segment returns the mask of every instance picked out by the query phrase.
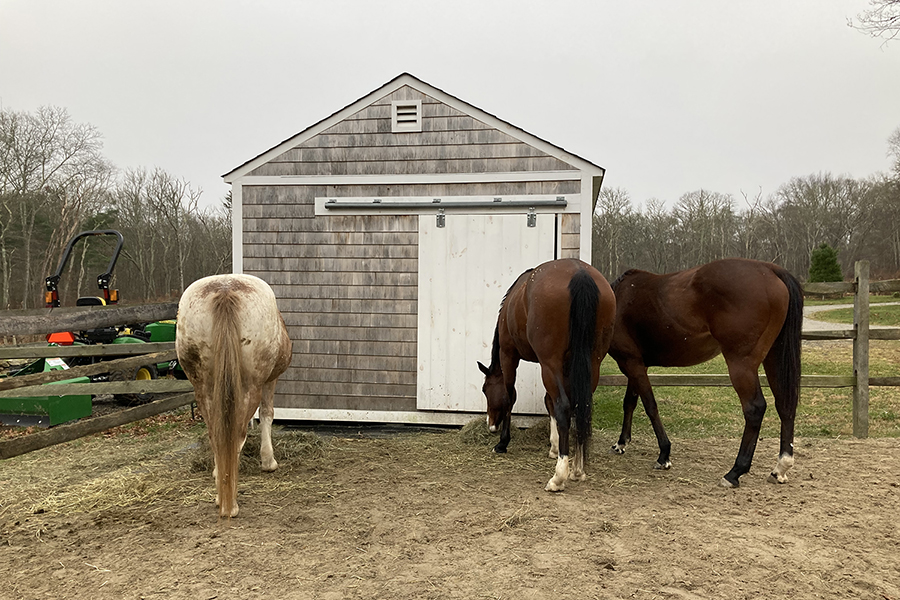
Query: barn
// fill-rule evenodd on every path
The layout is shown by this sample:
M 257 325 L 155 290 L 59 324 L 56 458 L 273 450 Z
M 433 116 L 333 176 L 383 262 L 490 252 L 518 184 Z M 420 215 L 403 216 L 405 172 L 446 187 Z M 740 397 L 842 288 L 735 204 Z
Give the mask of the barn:
M 488 362 L 499 305 L 506 290 L 522 271 L 553 258 L 573 257 L 591 260 L 591 218 L 605 170 L 405 72 L 372 92 L 223 175 L 232 188 L 234 271 L 257 275 L 271 284 L 294 343 L 292 364 L 277 384 L 275 419 L 459 425 L 486 411 L 477 361 Z M 538 415 L 545 412 L 536 365 L 524 364 L 519 370 L 517 415 Z

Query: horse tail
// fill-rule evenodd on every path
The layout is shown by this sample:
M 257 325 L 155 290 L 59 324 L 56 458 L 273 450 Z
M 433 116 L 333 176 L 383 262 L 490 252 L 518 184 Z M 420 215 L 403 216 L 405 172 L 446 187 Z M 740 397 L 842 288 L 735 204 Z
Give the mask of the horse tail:
M 595 342 L 597 316 L 600 294 L 598 286 L 586 270 L 580 270 L 571 279 L 568 287 L 571 299 L 569 319 L 568 373 L 571 400 L 574 410 L 576 430 L 576 442 L 581 446 L 585 463 L 588 455 L 588 444 L 592 431 L 592 408 L 593 404 L 591 380 L 592 372 L 592 359 Z
M 240 423 L 238 403 L 242 396 L 241 348 L 240 335 L 237 324 L 239 313 L 239 297 L 228 289 L 222 289 L 214 296 L 212 311 L 215 316 L 216 326 L 213 333 L 214 358 L 210 375 L 214 384 L 210 403 L 216 413 L 208 424 L 218 474 L 217 481 L 217 492 L 220 504 L 220 516 L 230 516 L 236 502 L 239 461 L 238 453 L 244 438 L 246 423 Z
M 789 293 L 789 300 L 788 311 L 783 326 L 770 351 L 773 365 L 777 365 L 776 370 L 777 385 L 783 392 L 785 402 L 783 406 L 793 414 L 799 402 L 801 371 L 801 338 L 804 302 L 802 289 L 798 280 L 790 272 L 777 267 L 774 272 L 785 285 Z

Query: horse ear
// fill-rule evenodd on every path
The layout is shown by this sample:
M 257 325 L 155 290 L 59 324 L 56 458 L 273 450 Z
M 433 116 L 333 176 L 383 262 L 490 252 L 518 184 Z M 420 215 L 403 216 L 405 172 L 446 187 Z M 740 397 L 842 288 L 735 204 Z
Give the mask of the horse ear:
M 479 361 L 477 361 L 478 366 L 482 373 L 486 376 L 490 374 L 490 369 L 484 365 Z

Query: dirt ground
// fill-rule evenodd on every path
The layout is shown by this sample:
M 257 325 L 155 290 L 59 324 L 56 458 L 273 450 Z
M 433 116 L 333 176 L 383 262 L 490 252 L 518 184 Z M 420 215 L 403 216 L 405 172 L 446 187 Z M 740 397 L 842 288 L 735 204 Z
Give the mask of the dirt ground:
M 490 453 L 490 440 L 468 439 L 459 431 L 378 434 L 348 430 L 339 435 L 280 432 L 275 441 L 281 466 L 275 474 L 262 474 L 256 464 L 245 465 L 240 478 L 240 517 L 220 522 L 216 517 L 212 479 L 199 458 L 202 427 L 188 423 L 183 413 L 162 433 L 138 429 L 90 438 L 0 462 L 0 598 L 192 599 L 259 598 L 297 599 L 546 598 L 862 598 L 900 600 L 900 442 L 896 439 L 799 439 L 790 483 L 777 486 L 764 481 L 776 458 L 777 439 L 761 440 L 753 469 L 735 491 L 716 487 L 734 460 L 738 439 L 673 440 L 673 469 L 667 472 L 652 471 L 655 440 L 637 438 L 623 457 L 607 453 L 616 433 L 597 430 L 588 479 L 554 495 L 542 490 L 554 467 L 538 430 L 516 435 L 506 456 Z

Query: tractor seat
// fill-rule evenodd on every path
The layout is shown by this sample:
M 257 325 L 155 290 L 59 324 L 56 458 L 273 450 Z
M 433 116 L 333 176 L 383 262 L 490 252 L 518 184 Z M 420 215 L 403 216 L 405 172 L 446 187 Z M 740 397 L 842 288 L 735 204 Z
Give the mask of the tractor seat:
M 76 306 L 102 306 L 106 304 L 105 300 L 103 298 L 94 296 L 95 297 L 79 297 L 76 301 Z
M 81 332 L 81 336 L 90 343 L 98 343 L 102 344 L 111 343 L 115 340 L 118 335 L 118 330 L 113 327 L 108 327 L 106 328 L 91 329 L 87 331 Z

